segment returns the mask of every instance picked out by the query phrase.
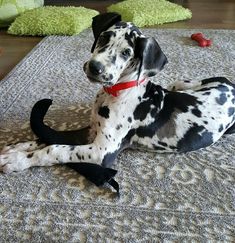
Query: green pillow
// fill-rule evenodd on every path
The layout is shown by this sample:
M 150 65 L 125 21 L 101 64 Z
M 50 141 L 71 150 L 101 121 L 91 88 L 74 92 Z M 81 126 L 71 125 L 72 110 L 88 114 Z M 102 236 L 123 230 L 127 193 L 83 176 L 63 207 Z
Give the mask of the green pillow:
M 43 6 L 44 0 L 0 0 L 0 27 L 5 27 L 10 25 L 18 15 L 24 12 L 24 11 L 39 7 Z
M 114 4 L 108 7 L 108 12 L 116 12 L 122 15 L 122 20 L 132 22 L 136 25 L 140 27 L 166 23 L 169 22 L 174 22 L 180 20 L 191 18 L 192 14 L 190 10 L 182 7 L 182 6 L 169 2 L 165 0 L 129 0 Z
M 61 7 L 47 6 L 27 11 L 18 17 L 16 19 L 11 25 L 8 30 L 8 33 L 18 35 L 30 35 L 34 36 L 39 35 L 39 36 L 52 35 L 74 35 L 79 33 L 90 26 L 92 22 L 92 18 L 100 12 L 82 7 Z

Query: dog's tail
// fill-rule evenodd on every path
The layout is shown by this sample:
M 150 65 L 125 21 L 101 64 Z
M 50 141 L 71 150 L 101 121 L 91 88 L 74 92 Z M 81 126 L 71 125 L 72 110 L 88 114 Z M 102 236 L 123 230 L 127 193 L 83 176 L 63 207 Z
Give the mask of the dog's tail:
M 48 110 L 52 103 L 52 99 L 42 99 L 36 103 L 32 109 L 30 119 L 30 124 L 31 128 L 35 135 L 39 138 L 40 142 L 47 144 L 47 145 L 56 144 L 78 145 L 86 142 L 87 130 L 83 129 L 75 131 L 57 131 L 44 124 L 44 118 Z M 82 136 L 86 136 L 83 139 Z

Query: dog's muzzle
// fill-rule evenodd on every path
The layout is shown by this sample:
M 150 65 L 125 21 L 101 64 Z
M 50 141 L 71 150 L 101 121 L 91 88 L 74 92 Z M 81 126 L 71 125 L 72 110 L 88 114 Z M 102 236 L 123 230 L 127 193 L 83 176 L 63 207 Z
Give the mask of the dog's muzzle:
M 88 78 L 91 82 L 101 83 L 105 86 L 109 86 L 113 85 L 113 83 L 109 81 L 112 79 L 112 75 L 107 75 L 109 76 L 107 78 L 105 74 L 105 67 L 101 62 L 93 60 L 90 61 L 86 62 L 83 67 L 83 69 L 86 74 Z

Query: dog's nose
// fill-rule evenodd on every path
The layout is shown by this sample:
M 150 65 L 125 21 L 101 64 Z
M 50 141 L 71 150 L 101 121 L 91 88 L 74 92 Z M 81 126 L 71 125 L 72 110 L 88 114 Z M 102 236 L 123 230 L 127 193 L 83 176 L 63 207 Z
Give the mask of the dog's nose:
M 89 69 L 92 74 L 96 75 L 101 74 L 104 70 L 104 65 L 101 63 L 97 61 L 91 60 L 93 61 L 90 61 L 89 65 Z

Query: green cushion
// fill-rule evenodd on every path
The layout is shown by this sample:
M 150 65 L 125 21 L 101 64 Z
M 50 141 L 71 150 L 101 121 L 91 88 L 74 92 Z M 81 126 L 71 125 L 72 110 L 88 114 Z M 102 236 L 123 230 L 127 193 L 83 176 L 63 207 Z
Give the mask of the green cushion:
M 140 27 L 166 23 L 169 22 L 174 22 L 180 20 L 191 18 L 192 14 L 190 10 L 182 7 L 182 6 L 163 0 L 129 0 L 114 4 L 108 7 L 108 12 L 116 12 L 122 15 L 122 20 L 132 22 L 136 25 Z
M 11 25 L 8 30 L 8 33 L 18 35 L 30 35 L 34 36 L 39 35 L 39 36 L 52 35 L 74 35 L 79 33 L 90 26 L 92 22 L 92 18 L 100 13 L 94 10 L 81 7 L 61 7 L 47 6 L 27 11 L 18 17 L 16 19 Z
M 39 7 L 43 6 L 44 0 L 0 0 L 0 27 L 5 27 L 10 25 L 18 15 L 24 12 L 24 11 Z

